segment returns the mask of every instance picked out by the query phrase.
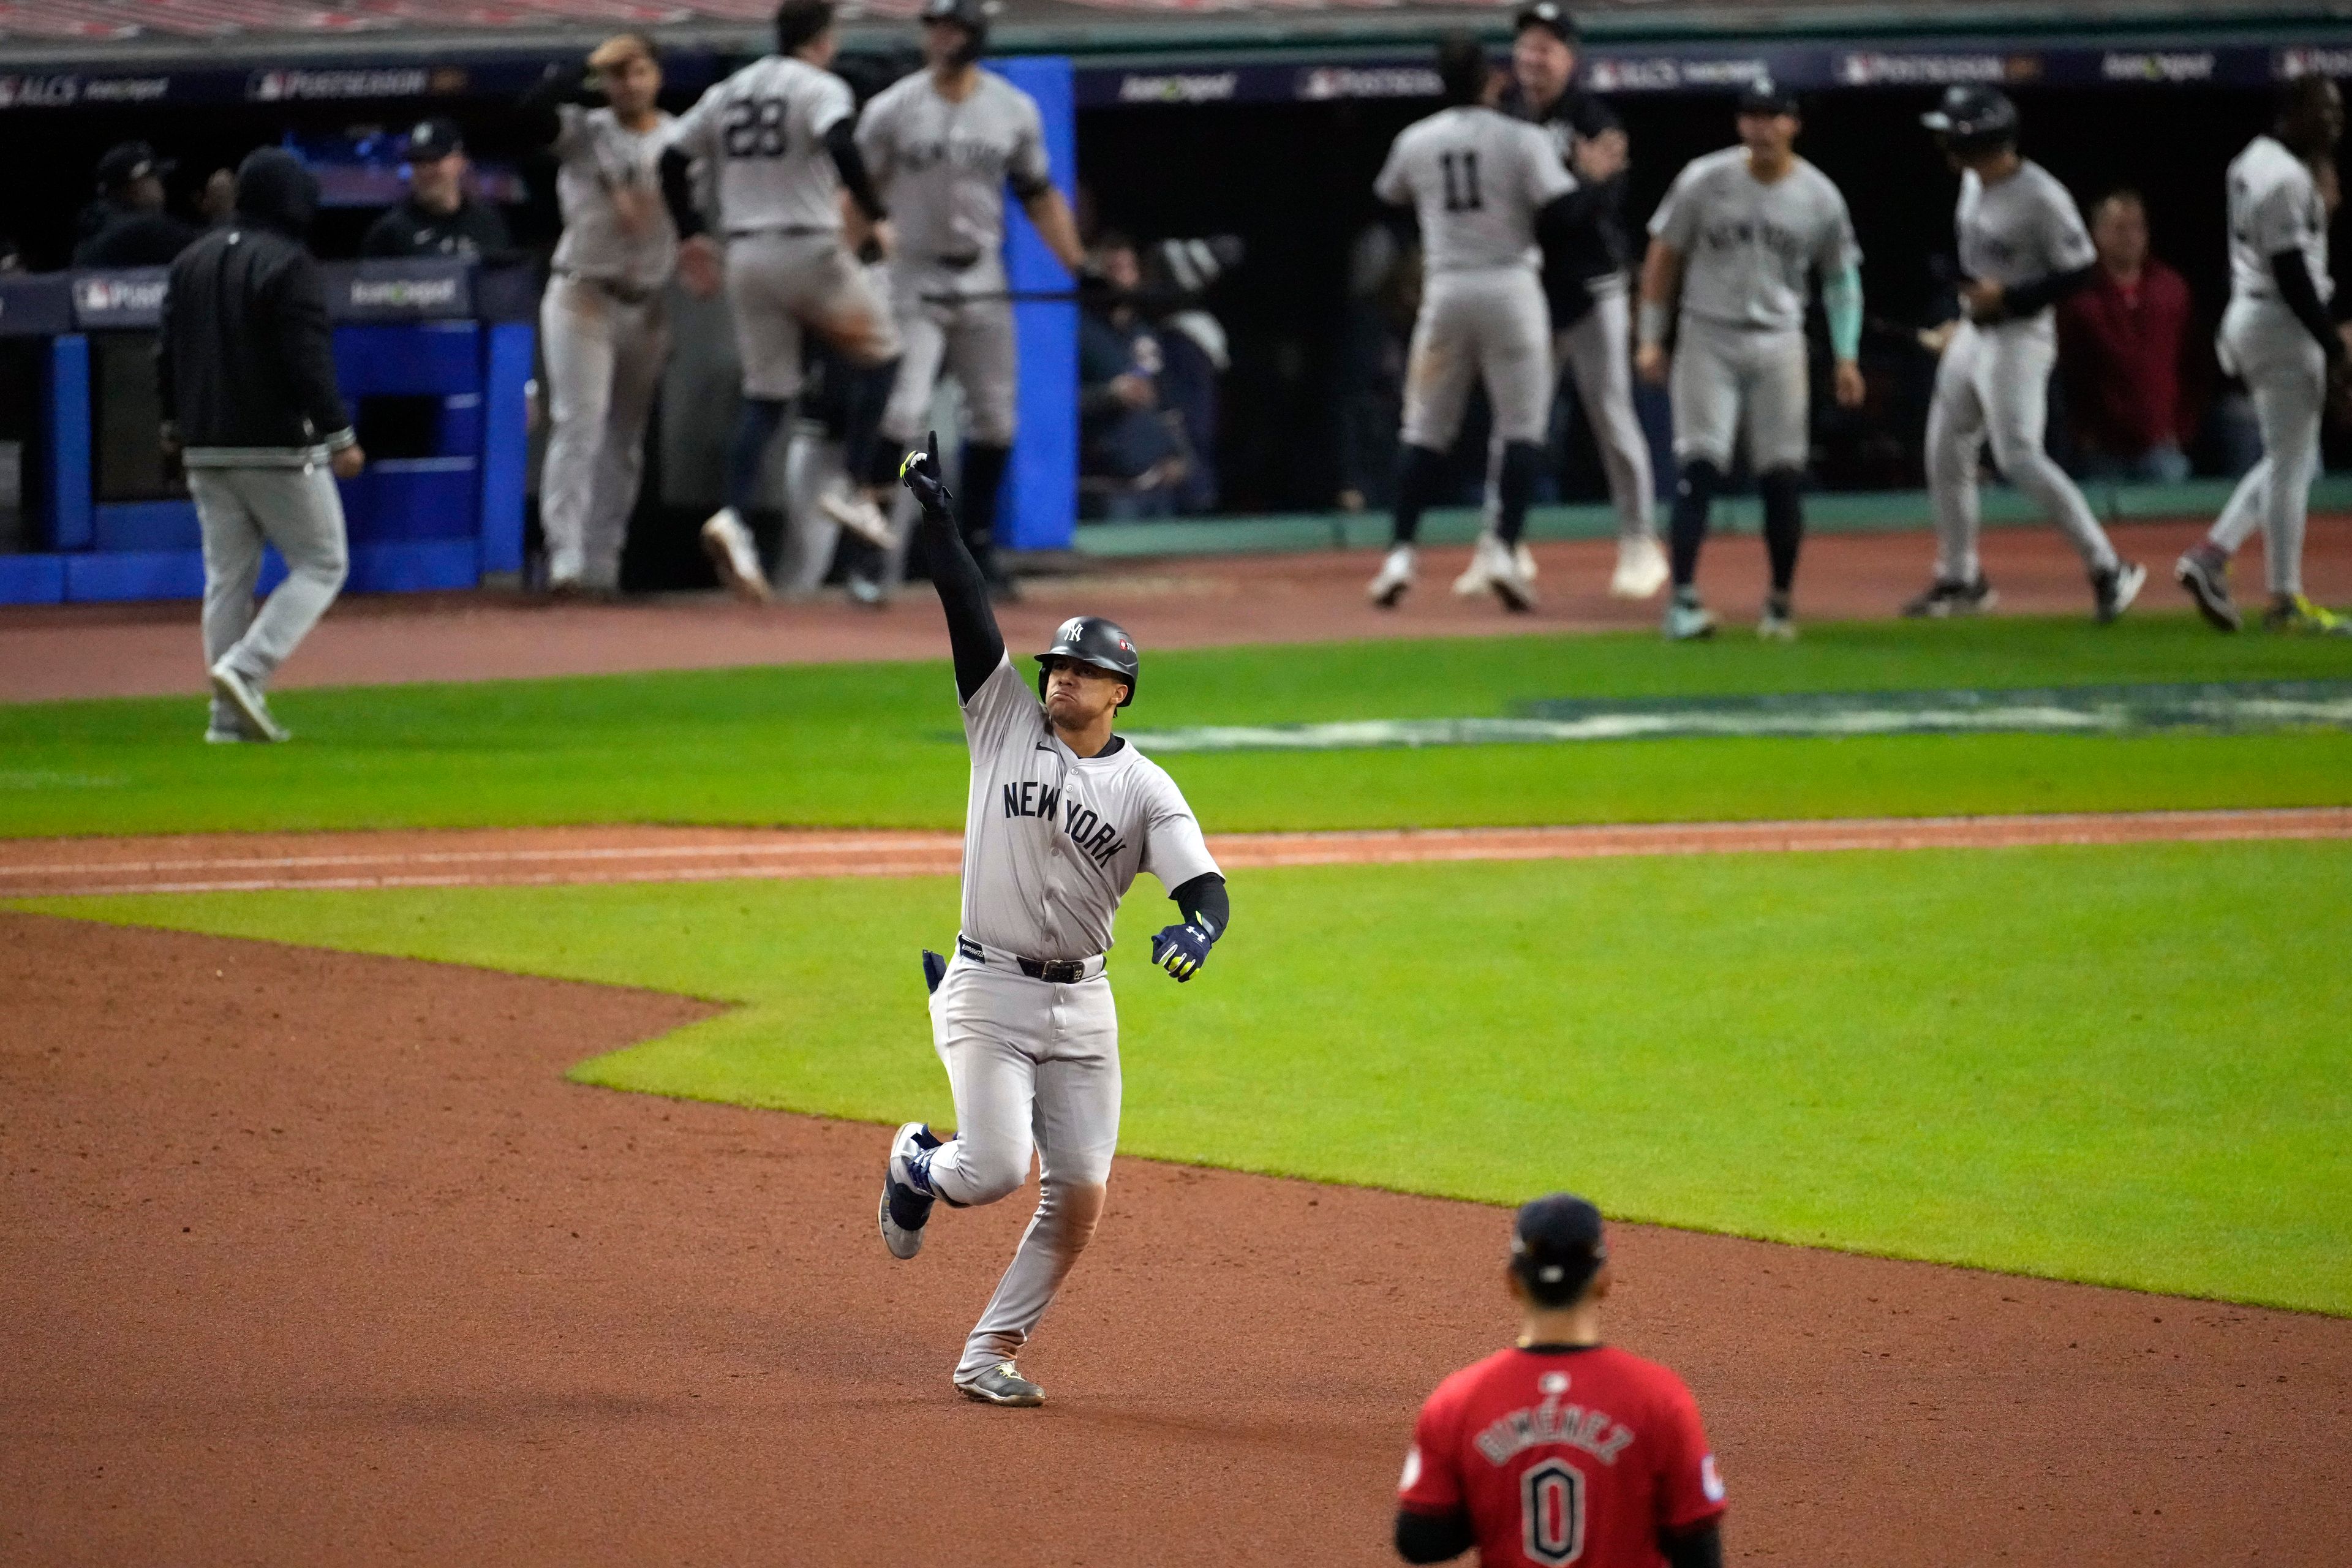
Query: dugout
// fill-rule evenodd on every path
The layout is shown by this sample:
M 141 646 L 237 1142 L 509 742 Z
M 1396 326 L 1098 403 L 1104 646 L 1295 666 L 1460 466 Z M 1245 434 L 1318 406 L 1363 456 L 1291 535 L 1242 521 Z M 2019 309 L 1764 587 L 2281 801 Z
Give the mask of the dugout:
M 2352 75 L 2352 24 L 2316 8 L 2231 0 L 2194 7 L 2142 0 L 2069 11 L 1996 2 L 1955 14 L 1926 4 L 1601 4 L 1584 6 L 1583 76 L 1618 108 L 1634 138 L 1632 214 L 1640 220 L 1685 159 L 1731 140 L 1729 104 L 1740 83 L 1764 70 L 1806 98 L 1804 151 L 1847 190 L 1865 250 L 1874 405 L 1853 417 L 1815 400 L 1822 486 L 1874 491 L 1916 486 L 1927 366 L 1903 331 L 1940 312 L 1954 186 L 1915 118 L 1949 81 L 1999 81 L 2021 102 L 2027 150 L 2087 201 L 2122 184 L 2147 194 L 2157 253 L 2186 274 L 2209 320 L 2224 300 L 2221 171 L 2263 122 L 2276 82 L 2312 70 Z M 1266 6 L 1177 17 L 1143 4 L 1013 0 L 996 26 L 995 51 L 1066 81 L 1080 195 L 1088 218 L 1147 240 L 1232 233 L 1246 254 L 1208 297 L 1232 346 L 1220 423 L 1224 513 L 1321 511 L 1339 488 L 1338 412 L 1348 390 L 1349 247 L 1381 214 L 1368 187 L 1390 138 L 1433 101 L 1429 41 L 1465 24 L 1504 45 L 1507 6 Z M 33 266 L 61 262 L 97 154 L 118 139 L 142 135 L 178 158 L 184 189 L 262 141 L 335 138 L 443 112 L 458 119 L 479 162 L 520 174 L 530 199 L 509 214 L 525 243 L 552 241 L 553 205 L 507 124 L 507 107 L 551 60 L 572 58 L 607 27 L 580 25 L 550 0 L 544 26 L 475 27 L 465 6 L 419 4 L 403 26 L 356 37 L 306 32 L 291 0 L 244 0 L 258 21 L 192 43 L 168 30 L 155 0 L 97 0 L 153 25 L 103 44 L 0 33 L 0 133 L 45 155 L 0 163 L 0 209 Z M 713 18 L 657 26 L 676 107 L 764 41 L 761 25 Z M 893 6 L 847 16 L 847 47 L 906 59 L 910 29 Z M 703 459 L 682 449 L 651 476 L 647 510 L 691 511 Z M 633 542 L 633 581 L 687 581 L 699 566 L 690 547 L 640 552 Z M 1579 422 L 1569 420 L 1569 500 L 1601 493 Z M 322 254 L 350 254 L 367 214 L 331 211 L 318 237 Z M 0 400 L 0 444 L 29 441 L 22 398 Z M 641 532 L 674 534 L 677 519 L 641 515 Z M 1033 458 L 1058 468 L 1065 452 L 1025 441 Z M 26 491 L 42 483 L 28 444 Z

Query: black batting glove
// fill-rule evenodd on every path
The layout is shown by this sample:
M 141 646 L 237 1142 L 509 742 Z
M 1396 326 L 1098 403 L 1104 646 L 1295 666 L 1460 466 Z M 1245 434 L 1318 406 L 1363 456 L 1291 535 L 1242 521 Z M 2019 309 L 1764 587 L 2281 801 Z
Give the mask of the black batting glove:
M 952 497 L 944 485 L 935 430 L 929 433 L 926 450 L 910 452 L 900 464 L 899 478 L 927 513 L 947 516 Z

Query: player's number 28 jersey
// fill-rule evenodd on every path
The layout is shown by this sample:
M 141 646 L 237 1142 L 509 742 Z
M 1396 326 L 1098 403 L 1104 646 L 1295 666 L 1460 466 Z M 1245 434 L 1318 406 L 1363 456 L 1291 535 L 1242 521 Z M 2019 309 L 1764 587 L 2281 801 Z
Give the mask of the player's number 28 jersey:
M 2239 299 L 2273 300 L 2280 299 L 2271 258 L 2287 250 L 2300 251 L 2321 301 L 2331 300 L 2334 283 L 2329 270 L 2328 222 L 2325 205 L 2310 167 L 2272 136 L 2256 137 L 2232 162 L 2226 175 L 2231 291 Z
M 854 112 L 854 98 L 843 79 L 796 58 L 770 55 L 712 87 L 674 126 L 671 143 L 715 170 L 719 227 L 730 234 L 766 231 L 831 232 L 840 228 L 838 173 L 823 139 L 830 129 Z
M 1166 772 L 1123 742 L 1108 753 L 1081 759 L 1055 736 L 1034 691 L 1022 681 L 1008 656 L 962 706 L 971 771 L 964 842 L 962 931 L 976 942 L 1034 959 L 1083 959 L 1108 950 L 1116 909 L 1139 871 L 1150 870 L 1170 889 L 1218 868 L 1188 804 Z
M 1693 1397 L 1668 1369 L 1611 1346 L 1577 1349 L 1508 1349 L 1453 1374 L 1433 1393 L 1421 1412 L 1401 1483 L 1401 1507 L 1437 1517 L 1467 1511 L 1485 1568 L 1655 1568 L 1664 1562 L 1658 1537 L 1696 1527 L 1723 1512 L 1726 1494 Z
M 1536 266 L 1538 258 L 1535 225 L 1539 210 L 1577 187 L 1542 130 L 1488 108 L 1463 106 L 1443 110 L 1400 132 L 1374 184 L 1375 195 L 1388 204 L 1415 207 L 1428 271 Z

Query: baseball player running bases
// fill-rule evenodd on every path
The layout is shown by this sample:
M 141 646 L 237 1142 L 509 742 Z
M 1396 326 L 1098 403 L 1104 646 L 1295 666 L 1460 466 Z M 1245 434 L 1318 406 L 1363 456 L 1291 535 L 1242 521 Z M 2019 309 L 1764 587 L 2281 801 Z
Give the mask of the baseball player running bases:
M 2145 568 L 2120 560 L 2077 486 L 2043 450 L 2049 375 L 2057 357 L 2054 305 L 2090 279 L 2097 258 L 2073 196 L 2056 178 L 2018 153 L 2019 117 L 2009 98 L 1990 87 L 1955 86 L 1923 120 L 1962 177 L 1955 217 L 1962 310 L 1941 353 L 1927 425 L 1926 466 L 1939 544 L 1935 576 L 1928 589 L 1903 606 L 1906 616 L 1939 617 L 1981 611 L 1995 601 L 1979 562 L 1979 465 L 1987 440 L 2000 470 L 2064 531 L 2088 568 L 2096 617 L 2109 623 L 2131 605 L 2146 579 Z
M 1034 694 L 1009 658 L 990 604 L 987 580 L 958 529 L 940 473 L 935 434 L 927 454 L 910 454 L 902 475 L 921 508 L 920 538 L 948 622 L 958 692 L 971 763 L 964 844 L 961 925 L 952 959 L 923 954 L 936 1049 L 950 1080 L 958 1131 L 943 1142 L 919 1121 L 899 1127 L 889 1149 L 878 1214 L 880 1235 L 894 1258 L 915 1258 L 937 1202 L 955 1207 L 999 1202 L 1024 1184 L 1034 1152 L 1040 1167 L 1041 1201 L 1009 1268 L 969 1337 L 952 1380 L 969 1398 L 997 1405 L 1038 1405 L 1044 1394 L 1014 1363 L 1100 1217 L 1118 1128 L 1121 1086 L 1115 1006 L 1104 966 L 1117 910 L 1138 872 L 1150 870 L 1170 891 L 1183 917 L 1153 937 L 1152 962 L 1181 982 L 1195 975 L 1230 924 L 1229 897 L 1193 814 L 1171 778 L 1113 731 L 1116 714 L 1135 694 L 1140 662 L 1131 639 L 1111 622 L 1084 616 L 1066 622 L 1045 654 Z
M 2344 130 L 2344 106 L 2336 86 L 2326 77 L 2305 76 L 2283 89 L 2273 133 L 2256 137 L 2230 165 L 2227 180 L 2231 295 L 2216 346 L 2223 367 L 2244 378 L 2253 400 L 2265 455 L 2241 480 L 2207 540 L 2180 557 L 2174 573 L 2210 625 L 2235 632 L 2242 620 L 2227 582 L 2231 558 L 2258 527 L 2263 531 L 2270 603 L 2263 619 L 2273 630 L 2352 636 L 2352 622 L 2312 603 L 2302 592 L 2301 562 L 2310 486 L 2319 468 L 2321 423 L 2332 390 L 2340 401 L 2347 387 L 2345 330 L 2330 321 L 2329 216 L 2314 168 L 2331 157 Z
M 1691 1393 L 1669 1369 L 1601 1342 L 1601 1309 L 1613 1284 L 1600 1212 L 1585 1199 L 1557 1193 L 1523 1206 L 1515 1223 L 1507 1281 L 1524 1316 L 1517 1343 L 1444 1379 L 1420 1412 L 1401 1483 L 1394 1539 L 1400 1556 L 1415 1564 L 1446 1561 L 1475 1545 L 1484 1568 L 1720 1568 L 1725 1489 Z
M 1535 591 L 1516 553 L 1540 465 L 1553 384 L 1549 313 L 1538 277 L 1539 237 L 1557 245 L 1584 221 L 1599 192 L 1580 189 L 1545 132 L 1487 105 L 1491 71 L 1477 41 L 1457 33 L 1441 43 L 1436 62 L 1447 107 L 1400 132 L 1373 186 L 1382 202 L 1414 209 L 1423 238 L 1427 278 L 1408 356 L 1392 546 L 1368 590 L 1373 604 L 1393 609 L 1412 586 L 1417 574 L 1417 533 L 1423 511 L 1443 494 L 1446 455 L 1459 433 L 1474 379 L 1484 380 L 1502 446 L 1495 530 L 1481 537 L 1473 566 L 1508 610 L 1533 609 Z
M 682 240 L 677 259 L 681 279 L 698 295 L 716 294 L 723 276 L 742 365 L 742 403 L 725 463 L 726 504 L 702 525 L 701 539 L 722 582 L 744 598 L 766 600 L 771 591 L 744 516 L 760 496 L 766 453 L 803 382 L 803 330 L 821 333 L 874 388 L 852 396 L 845 445 L 850 472 L 870 465 L 881 397 L 900 349 L 892 315 L 854 254 L 870 238 L 887 251 L 887 218 L 855 143 L 853 95 L 846 82 L 829 69 L 838 43 L 831 0 L 785 0 L 775 16 L 776 50 L 711 88 L 676 125 L 660 165 L 663 195 Z M 698 161 L 711 173 L 724 257 L 694 203 L 692 169 Z M 845 505 L 837 520 L 880 545 L 889 542 L 877 513 Z
M 1808 274 L 1819 274 L 1834 363 L 1834 395 L 1843 407 L 1859 406 L 1866 390 L 1856 362 L 1863 316 L 1859 251 L 1845 200 L 1828 176 L 1792 151 L 1801 125 L 1797 102 L 1766 78 L 1747 87 L 1737 110 L 1740 145 L 1696 159 L 1682 171 L 1650 222 L 1651 243 L 1643 266 L 1636 368 L 1648 381 L 1668 380 L 1678 473 L 1670 531 L 1673 592 L 1661 628 L 1670 640 L 1711 637 L 1717 623 L 1697 595 L 1696 571 L 1715 498 L 1743 434 L 1762 506 L 1771 584 L 1758 626 L 1759 637 L 1784 641 L 1795 636 L 1790 600 L 1802 533 L 1802 487 L 1810 449 L 1809 364 L 1804 326 Z M 1679 311 L 1670 378 L 1665 327 L 1678 298 Z

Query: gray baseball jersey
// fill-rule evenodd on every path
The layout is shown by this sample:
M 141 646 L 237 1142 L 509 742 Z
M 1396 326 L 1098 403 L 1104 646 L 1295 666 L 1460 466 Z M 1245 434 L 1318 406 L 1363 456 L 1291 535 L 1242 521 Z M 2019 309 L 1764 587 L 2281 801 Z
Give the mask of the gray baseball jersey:
M 1428 272 L 1538 266 L 1535 228 L 1536 215 L 1551 201 L 1576 189 L 1576 181 L 1562 165 L 1551 141 L 1539 128 L 1484 107 L 1456 105 L 1414 123 L 1398 135 L 1374 184 L 1375 195 L 1387 203 L 1416 208 Z
M 877 189 L 891 210 L 898 246 L 915 258 L 994 257 L 1004 240 L 1003 192 L 1008 180 L 1020 193 L 1034 194 L 1047 186 L 1050 172 L 1039 109 L 1032 97 L 1000 76 L 982 69 L 972 91 L 959 103 L 941 97 L 929 70 L 902 79 L 869 101 L 858 124 L 857 143 Z
M 964 840 L 962 932 L 978 942 L 1027 957 L 1056 960 L 1088 958 L 1109 949 L 1116 910 L 1139 871 L 1150 870 L 1170 890 L 1217 868 L 1191 809 L 1169 774 L 1127 742 L 1094 758 L 1079 758 L 1054 734 L 1034 689 L 1024 682 L 1008 656 L 961 708 L 972 767 Z
M 719 228 L 730 235 L 761 231 L 836 232 L 841 226 L 838 173 L 822 140 L 826 132 L 854 112 L 853 93 L 841 78 L 796 58 L 769 55 L 712 87 L 673 127 L 671 143 L 714 168 Z
M 1774 331 L 1801 331 L 1805 317 L 1809 269 L 1832 276 L 1862 259 L 1846 204 L 1837 186 L 1815 166 L 1800 157 L 1781 178 L 1768 184 L 1754 177 L 1745 147 L 1732 147 L 1695 159 L 1681 172 L 1649 223 L 1649 232 L 1685 258 L 1679 307 L 1683 314 L 1717 324 Z
M 2048 277 L 2078 271 L 2096 261 L 2095 251 L 2074 200 L 2063 184 L 2033 162 L 2025 160 L 2013 175 L 1988 187 L 1974 170 L 1963 171 L 1956 215 L 1959 269 L 1966 277 L 2013 288 Z
M 2331 300 L 2334 287 L 2329 268 L 2328 218 L 2311 168 L 2271 135 L 2256 136 L 2229 166 L 2226 182 L 2231 294 L 2233 298 L 2273 301 L 2280 300 L 2271 258 L 2283 251 L 2299 250 L 2322 301 Z
M 675 263 L 677 237 L 659 190 L 658 160 L 671 134 L 672 116 L 657 112 L 653 127 L 635 132 L 622 125 L 609 108 L 587 110 L 568 103 L 559 108 L 559 132 L 551 148 L 558 161 L 556 189 L 564 227 L 551 262 L 556 270 L 640 289 L 656 288 L 667 279 Z

